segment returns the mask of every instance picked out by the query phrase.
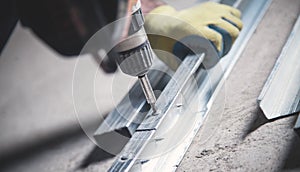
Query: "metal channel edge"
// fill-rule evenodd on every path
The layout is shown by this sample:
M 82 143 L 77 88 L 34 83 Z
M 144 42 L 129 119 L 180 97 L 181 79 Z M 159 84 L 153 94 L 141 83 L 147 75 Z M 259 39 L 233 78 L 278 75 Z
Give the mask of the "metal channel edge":
M 153 112 L 151 108 L 143 121 L 137 129 L 130 140 L 126 145 L 120 154 L 118 158 L 114 163 L 109 170 L 111 172 L 120 171 L 125 172 L 129 171 L 142 152 L 146 146 L 151 140 L 157 129 L 166 116 L 166 115 L 173 105 L 180 94 L 184 87 L 192 77 L 201 64 L 204 58 L 204 54 L 197 55 L 191 55 L 187 56 L 179 67 L 174 75 L 162 93 L 157 100 L 156 105 L 158 112 Z
M 141 155 L 129 164 L 134 164 L 130 171 L 137 169 L 140 171 L 175 171 L 192 141 L 202 124 L 210 109 L 211 105 L 239 57 L 264 14 L 272 0 L 255 0 L 251 1 L 243 0 L 239 0 L 235 1 L 231 0 L 223 0 L 225 4 L 230 2 L 232 6 L 237 7 L 241 10 L 243 14 L 242 19 L 244 23 L 244 27 L 243 29 L 228 55 L 222 59 L 218 65 L 219 69 L 203 70 L 198 71 L 197 76 L 199 80 L 197 84 L 201 83 L 198 88 L 199 89 L 192 94 L 199 96 L 196 99 L 190 100 L 189 104 L 199 110 L 194 113 L 188 113 L 183 115 L 190 115 L 186 120 L 181 122 L 188 122 L 189 120 L 193 120 L 194 124 L 188 135 L 186 135 L 183 141 L 173 149 L 158 157 L 154 157 L 140 163 L 140 160 L 144 160 L 147 156 L 147 152 L 155 150 L 149 144 L 140 145 L 144 151 L 138 153 Z M 132 105 L 127 104 L 129 101 L 124 98 L 119 105 L 121 107 L 116 109 L 108 116 L 115 116 L 112 114 L 127 114 L 130 119 L 129 122 L 124 116 L 116 117 L 121 121 L 122 125 L 115 124 L 114 126 L 107 124 L 106 128 L 104 127 L 105 132 L 99 128 L 95 134 L 95 138 L 104 134 L 111 133 L 115 133 L 116 129 L 124 129 L 130 137 L 137 128 L 137 124 L 133 126 L 131 122 L 139 123 L 139 120 L 134 119 L 140 114 L 139 111 L 145 106 L 145 100 L 142 97 L 136 101 L 144 101 L 144 102 L 138 102 L 137 106 L 132 109 Z M 138 133 L 136 137 L 140 140 L 147 139 L 158 133 L 161 127 L 160 128 L 141 134 L 143 132 L 135 132 Z M 132 155 L 128 153 L 127 157 L 119 157 L 124 159 L 128 158 L 130 159 Z M 151 82 L 160 82 L 160 79 L 154 78 Z M 172 108 L 170 113 L 176 113 Z M 200 118 L 196 119 L 191 117 L 196 116 Z M 191 89 L 195 90 L 195 88 L 186 88 L 187 90 Z M 182 117 L 183 112 L 178 112 Z M 224 69 L 220 73 L 220 67 Z M 152 75 L 149 75 L 151 81 Z M 142 94 L 141 90 L 138 94 Z M 166 125 L 163 121 L 162 125 Z M 111 120 L 116 120 L 111 117 Z M 102 138 L 98 140 L 104 140 Z
M 131 171 L 170 171 L 168 172 L 176 171 L 185 154 L 197 133 L 202 125 L 204 120 L 208 114 L 212 104 L 221 89 L 234 66 L 245 47 L 264 15 L 272 1 L 273 0 L 255 0 L 251 1 L 243 0 L 239 0 L 235 1 L 231 0 L 224 0 L 225 4 L 231 5 L 241 10 L 243 14 L 242 19 L 244 23 L 244 27 L 238 38 L 229 53 L 220 61 L 219 65 L 224 69 L 223 73 L 215 69 L 213 69 L 207 72 L 201 71 L 199 72 L 203 82 L 201 86 L 199 86 L 199 90 L 196 94 L 200 96 L 195 100 L 191 100 L 190 106 L 196 106 L 199 110 L 193 114 L 186 113 L 181 115 L 191 119 L 194 123 L 194 125 L 191 132 L 186 136 L 182 142 L 170 151 L 158 157 L 154 157 L 151 159 L 144 159 L 145 155 L 140 157 L 141 162 L 136 162 Z M 148 146 L 149 148 L 144 149 L 148 151 L 144 154 L 146 154 L 155 150 L 158 146 L 154 147 Z M 200 117 L 196 119 L 190 116 L 194 116 Z M 222 3 L 224 1 L 218 1 Z M 184 115 L 190 115 L 189 117 Z M 185 120 L 189 122 L 189 119 Z M 159 133 L 159 130 L 155 131 Z
M 244 1 L 238 0 L 233 6 L 237 7 L 243 12 L 243 16 L 244 28 L 236 42 L 227 56 L 223 58 L 219 64 L 224 70 L 221 74 L 219 70 L 215 68 L 208 71 L 201 70 L 198 74 L 200 76 L 202 84 L 199 87 L 199 91 L 194 93 L 199 96 L 197 99 L 197 104 L 195 100 L 191 100 L 190 106 L 194 106 L 198 107 L 198 111 L 188 117 L 186 121 L 193 120 L 194 124 L 192 129 L 189 133 L 180 144 L 173 148 L 169 152 L 165 153 L 160 156 L 149 159 L 145 159 L 149 153 L 152 154 L 151 152 L 156 150 L 157 146 L 161 143 L 155 143 L 156 147 L 151 146 L 150 142 L 148 145 L 143 145 L 144 150 L 136 160 L 136 161 L 130 163 L 135 165 L 131 168 L 127 168 L 128 170 L 133 171 L 174 171 L 176 170 L 184 155 L 202 124 L 210 109 L 212 103 L 223 85 L 225 81 L 246 45 L 251 36 L 262 18 L 271 2 L 271 0 L 261 1 L 262 0 Z M 198 116 L 198 119 L 193 118 L 190 116 Z M 151 137 L 155 134 L 152 130 Z M 160 127 L 155 132 L 159 132 Z M 166 123 L 169 122 L 165 119 Z
M 265 116 L 269 119 L 273 119 L 277 118 L 282 117 L 296 113 L 300 111 L 300 64 L 299 60 L 300 56 L 300 47 L 299 49 L 300 41 L 300 16 L 299 16 L 288 39 L 281 52 L 273 68 L 271 73 L 268 78 L 258 99 L 259 105 Z
M 94 138 L 98 146 L 112 154 L 116 154 L 120 153 L 122 149 L 129 140 L 136 130 L 139 125 L 142 121 L 146 115 L 150 107 L 146 102 L 142 89 L 139 83 L 137 81 L 130 90 L 128 94 L 124 97 L 114 110 L 110 112 L 102 123 L 94 133 Z M 156 90 L 162 90 L 169 81 L 168 68 L 163 64 L 158 63 L 156 66 L 157 69 L 151 70 L 149 72 L 149 79 L 153 88 Z

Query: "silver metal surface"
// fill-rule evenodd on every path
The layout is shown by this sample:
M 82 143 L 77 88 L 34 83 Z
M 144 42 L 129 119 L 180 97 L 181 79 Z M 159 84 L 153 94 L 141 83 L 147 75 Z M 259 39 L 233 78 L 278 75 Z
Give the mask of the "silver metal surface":
M 265 115 L 268 119 L 272 119 L 288 115 L 293 114 L 300 111 L 300 60 L 299 62 L 300 54 L 300 16 L 298 19 L 277 61 L 258 99 L 259 105 Z
M 146 102 L 145 97 L 140 84 L 136 82 L 129 92 L 121 101 L 114 110 L 109 113 L 105 120 L 99 127 L 94 134 L 94 137 L 99 147 L 104 149 L 112 154 L 118 154 L 128 141 L 144 118 L 149 108 Z M 169 76 L 166 75 L 167 71 L 167 66 L 163 65 L 156 66 L 161 70 L 150 70 L 148 74 L 149 78 L 151 84 L 155 90 L 161 90 L 165 87 L 169 80 Z
M 228 55 L 221 60 L 219 64 L 213 68 L 208 70 L 201 69 L 196 71 L 194 78 L 197 86 L 191 81 L 190 87 L 185 88 L 177 99 L 173 101 L 173 105 L 164 116 L 165 119 L 157 117 L 150 120 L 150 124 L 155 121 L 162 119 L 159 125 L 142 125 L 139 129 L 133 141 L 128 144 L 129 146 L 138 145 L 132 150 L 144 150 L 138 151 L 139 157 L 135 154 L 123 152 L 119 158 L 120 164 L 116 162 L 112 168 L 117 171 L 119 169 L 138 169 L 138 171 L 175 171 L 192 141 L 197 132 L 201 126 L 210 109 L 211 105 L 239 57 L 266 10 L 272 0 L 259 0 L 245 1 L 228 1 L 228 5 L 236 6 L 241 10 L 243 14 L 242 18 L 244 25 L 243 29 Z M 114 117 L 108 116 L 110 122 L 101 125 L 97 131 L 95 137 L 103 138 L 103 133 L 100 132 L 103 128 L 108 130 L 108 133 L 114 133 L 110 131 L 116 131 L 114 127 L 124 128 L 132 134 L 137 127 L 138 119 L 133 128 L 131 121 L 138 116 L 142 118 L 142 115 L 137 115 L 140 109 L 145 105 L 145 101 L 139 100 L 136 105 L 141 108 L 130 110 L 132 114 L 128 113 L 128 103 L 124 100 L 117 106 L 122 109 L 116 115 L 125 114 L 127 120 L 121 117 Z M 160 77 L 151 81 L 152 74 L 149 74 L 151 84 L 155 87 L 154 81 L 159 83 Z M 120 127 L 112 120 L 121 120 Z M 161 96 L 157 100 L 164 100 Z M 196 95 L 193 99 L 191 95 Z
M 156 103 L 156 98 L 151 85 L 149 80 L 147 76 L 147 73 L 146 75 L 140 76 L 138 77 L 143 91 L 145 96 L 148 103 L 149 105 L 150 103 L 151 109 L 155 112 L 156 112 L 155 101 Z
M 245 0 L 243 1 L 237 1 L 236 3 L 228 4 L 239 8 L 243 14 L 242 18 L 244 25 L 243 29 L 228 55 L 222 59 L 218 65 L 222 66 L 223 70 L 221 73 L 216 66 L 208 71 L 200 70 L 197 75 L 198 90 L 193 93 L 199 96 L 189 101 L 186 110 L 179 110 L 179 113 L 174 107 L 172 114 L 174 115 L 165 120 L 161 127 L 156 130 L 155 136 L 156 141 L 149 143 L 142 154 L 135 163 L 135 167 L 132 169 L 139 169 L 139 171 L 175 171 L 192 141 L 210 110 L 211 105 L 221 88 L 247 43 L 269 6 L 272 0 L 264 0 L 266 1 L 257 0 L 249 1 Z M 178 112 L 178 121 L 175 125 L 171 119 L 175 117 Z M 173 125 L 172 129 L 169 129 L 167 133 L 166 133 L 166 129 L 169 125 Z M 152 156 L 154 151 L 155 153 L 163 152 L 160 154 L 156 154 L 159 156 Z M 167 149 L 162 149 L 162 147 L 167 147 Z M 165 133 L 164 135 L 158 133 Z M 175 146 L 174 143 L 178 143 Z M 164 140 L 162 140 L 162 135 Z
M 116 160 L 112 166 L 109 171 L 129 171 L 134 164 L 138 157 L 146 146 L 150 141 L 156 130 L 166 116 L 167 113 L 171 108 L 174 104 L 180 93 L 187 85 L 188 82 L 199 67 L 202 62 L 204 58 L 204 54 L 199 55 L 195 55 L 187 56 L 177 70 L 172 79 L 168 84 L 162 93 L 159 97 L 156 103 L 157 109 L 157 113 L 150 110 L 143 121 L 137 129 L 130 140 L 126 145 L 120 154 L 120 157 Z

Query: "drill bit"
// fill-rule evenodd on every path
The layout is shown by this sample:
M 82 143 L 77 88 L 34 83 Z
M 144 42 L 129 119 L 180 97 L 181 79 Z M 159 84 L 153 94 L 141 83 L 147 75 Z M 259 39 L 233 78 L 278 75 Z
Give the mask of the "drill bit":
M 154 113 L 156 113 L 157 110 L 155 106 L 156 98 L 150 83 L 148 78 L 146 74 L 139 76 L 138 77 L 141 85 L 147 101 L 150 105 Z

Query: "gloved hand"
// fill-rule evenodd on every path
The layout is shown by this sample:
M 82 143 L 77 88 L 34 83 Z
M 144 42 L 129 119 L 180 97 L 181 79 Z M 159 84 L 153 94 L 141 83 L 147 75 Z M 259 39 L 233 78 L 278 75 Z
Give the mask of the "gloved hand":
M 146 20 L 145 27 L 151 44 L 153 48 L 169 52 L 174 54 L 174 47 L 175 43 L 188 36 L 192 35 L 196 35 L 204 37 L 209 40 L 210 40 L 218 52 L 219 56 L 221 57 L 227 54 L 242 28 L 242 23 L 240 19 L 241 14 L 239 10 L 229 6 L 212 2 L 206 2 L 191 8 L 180 11 L 178 11 L 172 7 L 167 5 L 159 6 L 146 15 L 145 20 Z M 165 58 L 166 54 L 162 55 L 157 54 L 163 61 L 170 65 L 170 67 L 174 69 L 178 64 L 168 57 Z

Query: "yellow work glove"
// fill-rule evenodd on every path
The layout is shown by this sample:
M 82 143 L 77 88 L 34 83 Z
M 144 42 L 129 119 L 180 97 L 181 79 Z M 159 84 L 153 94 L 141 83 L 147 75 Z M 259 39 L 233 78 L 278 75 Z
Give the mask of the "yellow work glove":
M 220 57 L 224 56 L 230 49 L 233 43 L 236 39 L 242 27 L 242 23 L 240 19 L 241 14 L 239 10 L 229 6 L 212 2 L 206 2 L 185 10 L 179 11 L 168 5 L 159 6 L 146 15 L 145 20 L 146 21 L 145 26 L 151 44 L 158 57 L 168 64 L 171 68 L 176 69 L 179 62 L 174 60 L 174 56 L 170 58 L 170 54 L 174 54 L 174 46 L 177 42 L 190 35 L 195 35 L 203 37 L 209 40 L 214 46 Z M 165 52 L 171 53 L 168 55 L 156 50 L 161 50 Z

